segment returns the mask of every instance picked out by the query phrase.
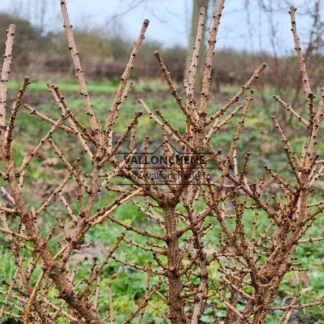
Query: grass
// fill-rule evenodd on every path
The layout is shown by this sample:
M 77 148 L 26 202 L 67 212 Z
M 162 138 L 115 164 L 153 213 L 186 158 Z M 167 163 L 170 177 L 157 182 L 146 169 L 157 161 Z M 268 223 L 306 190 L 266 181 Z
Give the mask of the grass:
M 266 174 L 263 167 L 266 163 L 285 178 L 292 178 L 287 171 L 287 162 L 279 135 L 273 131 L 272 124 L 257 97 L 245 123 L 245 127 L 238 145 L 238 158 L 241 164 L 246 153 L 250 151 L 252 156 L 247 175 L 254 180 Z M 109 311 L 107 285 L 112 282 L 116 323 L 120 323 L 137 307 L 145 293 L 145 276 L 138 271 L 110 260 L 104 269 L 101 284 L 101 294 L 98 312 L 102 317 Z M 290 279 L 296 274 L 291 272 L 286 275 L 280 287 L 280 291 L 275 302 L 282 305 L 283 300 L 302 292 L 301 302 L 324 299 L 324 269 L 323 262 L 324 252 L 321 242 L 304 244 L 298 247 L 294 254 L 301 262 L 301 267 L 310 267 L 309 284 L 293 286 Z M 65 176 L 65 168 L 45 146 L 40 156 L 31 163 L 26 174 L 25 198 L 30 206 L 34 205 L 37 200 L 38 208 L 52 190 L 52 185 Z M 16 140 L 13 145 L 16 166 L 22 162 L 24 152 L 32 149 L 50 128 L 48 124 L 32 116 L 25 110 L 18 115 L 15 131 Z M 88 86 L 96 114 L 102 126 L 112 103 L 112 97 L 105 95 L 116 91 L 116 84 L 105 82 L 89 82 Z M 165 98 L 150 96 L 145 101 L 152 110 L 159 108 L 175 127 L 183 131 L 183 116 L 172 97 Z M 104 224 L 90 230 L 85 239 L 85 243 L 100 244 L 107 248 L 111 247 L 123 229 L 119 226 L 107 221 Z M 155 233 L 160 230 L 130 203 L 117 208 L 114 215 L 120 220 Z M 59 80 L 59 84 L 70 108 L 84 124 L 88 124 L 82 102 L 77 95 L 79 90 L 77 84 L 66 80 Z M 56 222 L 55 218 L 58 214 L 67 227 L 73 226 L 60 204 L 55 201 L 37 223 L 44 237 Z M 58 131 L 52 136 L 70 163 L 83 154 L 82 149 L 73 137 Z M 145 113 L 139 123 L 136 144 L 139 148 L 145 135 L 150 135 L 150 146 L 154 148 L 161 144 L 161 133 Z M 153 260 L 151 253 L 123 243 L 115 253 L 120 258 L 142 266 Z M 131 95 L 121 108 L 121 112 L 114 129 L 116 138 L 121 135 L 136 111 L 141 109 L 136 100 L 136 95 Z M 4 237 L 0 233 L 0 254 L 2 261 L 0 265 L 1 279 L 9 282 L 15 270 L 14 261 Z M 147 309 L 143 323 L 166 323 L 167 306 L 155 296 Z M 219 134 L 213 144 L 216 149 L 221 149 L 226 153 L 235 131 L 235 125 L 239 117 L 235 117 Z M 299 149 L 307 135 L 300 131 L 298 123 L 294 121 L 286 131 L 293 147 Z M 59 119 L 59 111 L 52 100 L 45 100 L 34 105 L 35 109 L 54 119 Z M 306 315 L 296 311 L 296 316 L 303 318 L 307 315 L 311 323 L 324 324 L 324 317 L 320 306 L 304 310 Z M 218 237 L 220 232 L 220 228 L 217 224 L 208 234 L 205 239 L 207 247 L 214 249 L 219 247 Z M 70 265 L 77 267 L 76 282 L 87 276 L 92 257 L 88 255 L 88 260 Z M 319 217 L 305 237 L 323 236 L 324 221 L 323 217 Z M 44 82 L 33 82 L 29 89 L 32 100 L 37 93 L 48 91 Z M 100 208 L 115 198 L 113 193 L 105 191 L 94 208 Z M 135 86 L 135 90 L 141 91 L 149 88 L 153 90 L 165 90 L 165 86 L 160 84 L 149 85 L 142 83 Z M 210 107 L 210 114 L 228 100 L 223 95 L 218 95 Z M 252 211 L 247 211 L 244 215 L 245 230 L 249 233 L 253 217 Z M 145 246 L 146 239 L 129 231 L 126 237 Z M 50 246 L 53 252 L 58 250 L 61 236 L 55 234 Z M 217 266 L 215 262 L 209 269 L 210 278 L 218 280 Z M 209 304 L 206 315 L 201 319 L 202 323 L 211 323 L 212 310 Z M 275 313 L 268 316 L 267 323 L 277 323 L 281 314 Z M 268 220 L 260 214 L 260 235 L 268 224 Z M 83 171 L 91 170 L 91 166 L 84 158 L 81 167 Z M 9 91 L 18 90 L 20 82 L 10 82 Z M 77 201 L 67 194 L 74 210 L 77 212 Z M 38 268 L 31 280 L 34 285 L 41 270 Z M 55 300 L 56 288 L 51 288 L 49 298 Z M 224 315 L 225 309 L 223 305 L 218 305 L 219 316 Z M 16 220 L 10 220 L 10 227 L 14 229 L 18 226 Z M 225 89 L 229 93 L 235 93 L 235 88 Z M 324 142 L 318 146 L 324 154 Z M 278 112 L 278 107 L 274 104 L 271 109 Z M 61 319 L 57 319 L 55 323 L 66 323 Z M 266 96 L 272 96 L 270 88 Z M 99 255 L 99 262 L 103 259 L 104 255 Z M 0 304 L 4 298 L 0 294 Z M 43 163 L 45 159 L 51 166 Z M 0 290 L 7 289 L 4 284 Z M 213 218 L 206 221 L 214 222 Z
M 117 87 L 119 83 L 119 79 L 117 78 L 112 80 L 96 81 L 91 81 L 87 82 L 87 87 L 89 92 L 96 93 L 112 93 L 116 92 Z M 50 82 L 60 87 L 61 90 L 65 92 L 70 92 L 79 93 L 79 84 L 75 80 L 67 79 L 59 79 Z M 140 81 L 136 83 L 135 89 L 139 91 L 159 91 L 168 90 L 164 83 L 158 82 L 153 82 L 149 83 L 144 81 Z M 28 92 L 34 93 L 38 93 L 47 92 L 48 90 L 46 81 L 31 80 L 31 83 L 28 88 Z M 10 81 L 8 85 L 9 91 L 17 91 L 21 86 L 21 80 L 18 79 Z

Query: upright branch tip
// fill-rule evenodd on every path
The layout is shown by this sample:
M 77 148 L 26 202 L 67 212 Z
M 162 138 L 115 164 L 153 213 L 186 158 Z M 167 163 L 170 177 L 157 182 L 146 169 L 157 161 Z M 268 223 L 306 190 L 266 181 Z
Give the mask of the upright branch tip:
M 199 13 L 199 15 L 204 15 L 205 13 L 205 8 L 203 7 L 201 7 Z

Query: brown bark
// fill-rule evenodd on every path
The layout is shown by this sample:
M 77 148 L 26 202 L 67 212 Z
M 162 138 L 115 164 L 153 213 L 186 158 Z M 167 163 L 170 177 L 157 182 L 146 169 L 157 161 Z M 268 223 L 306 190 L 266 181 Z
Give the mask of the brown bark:
M 19 187 L 13 165 L 13 163 L 8 156 L 5 160 L 5 165 L 9 179 L 8 180 L 12 195 L 15 201 L 16 207 L 21 219 L 21 222 L 25 225 L 28 235 L 32 237 L 37 252 L 39 252 L 44 263 L 44 269 L 56 285 L 60 293 L 60 297 L 64 300 L 83 317 L 90 323 L 97 324 L 102 324 L 101 320 L 97 317 L 96 313 L 82 301 L 78 300 L 71 284 L 64 276 L 64 269 L 59 268 L 55 261 L 53 260 L 53 256 L 46 246 L 45 242 L 41 237 L 36 224 L 33 219 L 32 215 L 28 210 L 25 204 L 21 193 Z M 4 147 L 0 148 L 2 156 L 5 156 Z
M 179 273 L 181 265 L 182 256 L 181 256 L 178 242 L 177 229 L 177 222 L 175 210 L 175 206 L 167 204 L 164 208 L 164 212 L 166 229 L 166 234 L 168 238 L 167 245 L 168 269 L 167 273 L 169 290 L 169 297 L 168 301 L 170 308 L 170 312 L 169 317 L 172 324 L 181 324 L 186 322 L 185 318 L 184 309 L 184 301 L 180 294 L 182 290 L 183 286 Z

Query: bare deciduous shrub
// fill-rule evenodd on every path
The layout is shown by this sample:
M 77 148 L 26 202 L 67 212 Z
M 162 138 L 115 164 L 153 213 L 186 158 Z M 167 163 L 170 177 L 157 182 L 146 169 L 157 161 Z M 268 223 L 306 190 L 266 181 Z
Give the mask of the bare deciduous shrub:
M 104 127 L 99 126 L 88 92 L 65 3 L 60 0 L 68 43 L 90 128 L 86 127 L 70 109 L 58 87 L 47 85 L 62 115 L 55 121 L 26 105 L 27 109 L 38 118 L 52 125 L 48 132 L 25 158 L 20 166 L 14 166 L 12 149 L 13 131 L 16 117 L 29 82 L 26 78 L 11 111 L 10 119 L 6 121 L 7 89 L 15 30 L 14 24 L 9 27 L 1 79 L 0 96 L 0 150 L 4 168 L 0 175 L 8 183 L 0 189 L 7 203 L 0 206 L 2 227 L 18 266 L 11 282 L 3 282 L 5 299 L 0 311 L 0 318 L 8 315 L 24 323 L 33 322 L 54 323 L 58 317 L 74 323 L 114 323 L 113 285 L 109 285 L 109 306 L 103 319 L 97 311 L 103 270 L 111 259 L 147 275 L 145 295 L 134 312 L 130 312 L 124 323 L 142 323 L 146 307 L 153 295 L 159 296 L 169 307 L 168 319 L 172 323 L 198 323 L 202 315 L 211 307 L 214 311 L 214 321 L 219 324 L 218 308 L 226 307 L 225 323 L 265 323 L 267 314 L 275 310 L 282 310 L 281 324 L 291 309 L 323 305 L 323 300 L 299 305 L 297 295 L 289 306 L 275 306 L 273 302 L 284 275 L 290 271 L 301 271 L 292 255 L 297 245 L 309 241 L 318 241 L 324 238 L 301 239 L 324 208 L 324 202 L 308 203 L 309 197 L 315 194 L 314 184 L 322 174 L 324 161 L 319 159 L 316 148 L 319 126 L 323 118 L 324 94 L 316 110 L 296 29 L 295 8 L 291 8 L 292 29 L 306 96 L 309 118 L 305 120 L 278 96 L 274 98 L 306 127 L 309 137 L 300 157 L 293 149 L 277 119 L 273 116 L 273 121 L 283 142 L 289 168 L 296 182 L 287 181 L 269 167 L 265 168 L 282 193 L 269 198 L 264 190 L 265 179 L 253 183 L 245 177 L 250 155 L 240 164 L 236 159 L 236 146 L 244 127 L 244 122 L 252 105 L 254 91 L 249 89 L 267 65 L 261 64 L 244 86 L 220 109 L 208 117 L 208 97 L 211 78 L 212 62 L 218 29 L 225 0 L 219 0 L 209 37 L 200 98 L 194 98 L 197 66 L 206 11 L 201 9 L 188 79 L 184 86 L 186 100 L 182 99 L 177 91 L 160 53 L 154 52 L 171 93 L 184 117 L 184 131 L 175 128 L 159 109 L 153 113 L 142 98 L 137 101 L 162 132 L 162 159 L 165 164 L 164 170 L 159 170 L 160 178 L 151 178 L 148 168 L 149 136 L 145 137 L 139 164 L 134 163 L 139 156 L 134 144 L 140 112 L 136 112 L 131 122 L 121 137 L 114 138 L 113 129 L 132 84 L 128 82 L 135 59 L 149 23 L 145 20 L 126 67 Z M 39 208 L 27 205 L 23 193 L 24 176 L 28 171 L 28 166 L 47 144 L 58 156 L 67 169 L 66 177 Z M 113 222 L 127 230 L 125 234 L 121 234 L 100 263 L 94 259 L 87 278 L 75 282 L 76 268 L 71 268 L 70 260 L 74 251 L 85 247 L 82 242 L 88 231 L 96 226 L 110 226 Z M 69 232 L 57 215 L 57 226 L 63 235 L 58 252 L 54 253 L 50 246 L 55 227 L 43 238 L 38 227 L 44 213 L 55 200 L 60 201 L 75 225 Z M 69 162 L 51 135 L 62 131 L 70 134 L 72 148 L 75 138 L 85 151 L 85 157 L 91 161 L 91 172 L 82 172 L 81 161 Z M 119 206 L 131 202 L 159 228 L 153 233 L 120 220 L 112 214 Z M 210 139 L 242 111 L 231 144 L 225 154 L 215 149 Z M 123 243 L 153 254 L 154 263 L 134 264 L 117 256 Z M 77 214 L 71 207 L 65 196 L 66 184 L 73 181 L 76 186 Z M 219 247 L 211 251 L 205 236 L 216 226 L 220 226 Z M 94 210 L 102 190 L 107 188 L 117 196 L 103 207 Z M 128 237 L 130 232 L 146 237 L 147 245 L 140 244 Z M 20 225 L 17 231 L 9 229 L 10 219 L 15 215 L 19 215 Z M 40 264 L 43 270 L 33 286 L 30 279 Z M 253 211 L 254 218 L 250 228 L 245 225 L 246 213 Z M 121 161 L 117 153 L 128 143 L 127 157 Z M 246 104 L 231 109 L 247 90 Z M 54 286 L 58 291 L 57 299 L 53 299 L 49 293 Z M 124 186 L 118 185 L 115 178 L 130 181 Z M 264 231 L 261 222 L 270 224 Z M 175 147 L 182 149 L 180 156 Z

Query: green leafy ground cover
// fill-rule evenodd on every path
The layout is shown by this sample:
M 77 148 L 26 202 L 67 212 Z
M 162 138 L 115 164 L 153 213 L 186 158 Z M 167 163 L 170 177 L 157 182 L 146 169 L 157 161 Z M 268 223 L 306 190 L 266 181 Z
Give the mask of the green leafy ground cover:
M 291 178 L 287 168 L 287 161 L 283 151 L 283 144 L 272 126 L 269 111 L 279 113 L 279 108 L 275 103 L 265 111 L 257 97 L 246 121 L 244 130 L 238 145 L 238 159 L 241 164 L 245 154 L 250 151 L 252 155 L 247 174 L 251 181 L 265 175 L 264 163 L 287 179 Z M 116 323 L 121 323 L 136 307 L 141 301 L 145 292 L 145 276 L 138 271 L 110 260 L 102 275 L 99 312 L 103 317 L 109 309 L 108 298 L 108 284 L 112 282 Z M 308 243 L 300 245 L 294 254 L 301 262 L 301 267 L 306 267 L 310 269 L 306 282 L 293 280 L 297 273 L 289 272 L 282 282 L 276 303 L 281 305 L 299 292 L 302 294 L 301 302 L 324 300 L 324 268 L 323 264 L 324 250 L 321 241 L 313 244 Z M 164 85 L 156 84 L 152 86 L 143 83 L 135 86 L 135 90 L 124 103 L 114 129 L 116 137 L 122 134 L 135 112 L 141 109 L 136 100 L 139 95 L 146 95 L 146 105 L 153 109 L 158 107 L 179 131 L 184 131 L 183 116 L 172 97 L 168 95 Z M 44 148 L 37 159 L 31 163 L 26 174 L 25 197 L 31 206 L 37 199 L 39 207 L 57 183 L 65 174 L 64 167 L 54 154 Z M 16 167 L 22 162 L 23 152 L 31 150 L 47 132 L 51 126 L 31 115 L 26 109 L 18 115 L 15 131 L 15 141 L 13 145 Z M 25 103 L 32 103 L 33 108 L 54 119 L 58 119 L 60 114 L 44 83 L 36 82 L 30 85 Z M 116 84 L 103 82 L 99 83 L 91 82 L 88 87 L 98 120 L 103 124 L 113 99 L 112 95 L 116 90 Z M 94 247 L 103 246 L 109 248 L 124 229 L 106 220 L 106 222 L 90 230 L 83 243 L 92 243 Z M 73 137 L 58 131 L 52 137 L 70 162 L 74 161 L 77 157 L 81 157 L 82 171 L 88 171 L 92 168 L 89 160 L 84 155 L 80 146 Z M 113 216 L 127 223 L 156 233 L 160 230 L 129 202 L 116 210 Z M 70 108 L 84 124 L 88 125 L 82 102 L 79 97 L 77 84 L 62 80 L 58 82 Z M 73 226 L 64 209 L 59 203 L 53 203 L 37 223 L 45 236 L 56 221 L 57 217 L 61 218 L 68 228 Z M 134 264 L 145 265 L 150 261 L 154 262 L 151 253 L 143 251 L 133 246 L 122 243 L 116 253 L 118 257 Z M 139 123 L 136 144 L 139 148 L 145 135 L 150 135 L 150 146 L 157 147 L 160 143 L 162 134 L 151 120 L 144 114 Z M 15 270 L 14 261 L 4 236 L 0 233 L 0 267 L 1 279 L 10 281 Z M 168 309 L 163 301 L 155 296 L 148 305 L 143 323 L 168 323 L 166 316 Z M 239 117 L 235 117 L 214 139 L 213 146 L 226 152 L 234 134 L 236 123 Z M 294 316 L 300 318 L 300 323 L 324 323 L 324 316 L 322 307 L 313 307 L 300 312 L 294 312 Z M 286 132 L 293 148 L 299 151 L 307 135 L 299 127 L 298 122 L 294 121 L 287 128 Z M 77 266 L 76 282 L 87 275 L 94 256 L 85 254 L 86 260 L 81 261 L 77 257 L 72 260 L 71 266 Z M 210 115 L 223 105 L 237 89 L 225 89 L 226 93 L 211 95 Z M 205 245 L 212 251 L 219 247 L 218 236 L 221 228 L 217 225 L 205 236 Z M 323 215 L 319 215 L 317 220 L 305 237 L 314 237 L 323 236 L 324 222 Z M 99 208 L 108 204 L 115 198 L 115 194 L 105 190 L 94 208 Z M 126 237 L 140 244 L 146 245 L 146 238 L 128 231 Z M 244 215 L 245 228 L 247 232 L 251 229 L 253 211 L 246 211 Z M 209 268 L 210 279 L 219 280 L 217 264 L 213 263 Z M 266 228 L 269 222 L 264 215 L 260 215 L 259 226 L 259 235 Z M 208 305 L 206 315 L 201 319 L 202 323 L 211 323 L 212 307 Z M 62 237 L 54 235 L 56 241 L 51 241 L 51 250 L 59 251 L 59 242 Z M 11 95 L 19 88 L 21 82 L 10 82 L 9 87 Z M 280 312 L 268 316 L 268 323 L 277 323 Z M 77 200 L 70 195 L 69 200 L 77 214 Z M 34 283 L 41 271 L 40 266 L 30 281 Z M 225 314 L 224 305 L 218 305 L 220 317 Z M 57 294 L 56 288 L 51 288 L 50 297 L 54 299 Z M 14 230 L 17 226 L 17 220 L 12 219 L 9 224 Z M 269 88 L 266 94 L 270 99 L 274 93 Z M 269 186 L 269 196 L 277 189 Z M 324 154 L 324 141 L 318 145 Z M 323 188 L 318 188 L 318 195 L 322 195 Z M 105 257 L 103 253 L 99 256 L 99 261 Z M 7 323 L 15 323 L 13 319 L 8 319 Z M 56 323 L 66 323 L 57 318 Z M 205 222 L 216 222 L 210 218 Z M 158 96 L 153 91 L 160 91 Z M 3 298 L 0 294 L 0 305 Z M 4 284 L 1 289 L 6 290 Z M 202 202 L 200 208 L 204 207 Z

